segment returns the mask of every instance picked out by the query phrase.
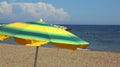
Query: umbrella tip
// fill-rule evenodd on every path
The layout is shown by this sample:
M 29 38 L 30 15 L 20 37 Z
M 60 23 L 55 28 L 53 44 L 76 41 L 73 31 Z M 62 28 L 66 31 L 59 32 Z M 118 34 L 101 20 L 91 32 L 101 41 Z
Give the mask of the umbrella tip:
M 39 22 L 43 22 L 43 19 L 39 19 Z
M 46 23 L 42 20 L 44 19 L 39 19 L 38 22 L 41 23 Z

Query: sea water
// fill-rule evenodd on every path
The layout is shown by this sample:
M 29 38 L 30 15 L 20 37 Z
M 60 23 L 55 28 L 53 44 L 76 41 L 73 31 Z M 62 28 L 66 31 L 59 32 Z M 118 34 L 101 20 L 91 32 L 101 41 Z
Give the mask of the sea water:
M 88 49 L 92 50 L 96 50 L 107 51 L 120 52 L 120 25 L 62 25 L 68 28 L 70 30 L 67 30 L 73 33 L 79 37 L 80 38 L 90 43 L 88 47 Z M 7 40 L 6 40 L 2 42 L 1 40 L 0 43 L 1 43 L 16 44 L 12 38 Z M 55 48 L 57 48 L 49 44 L 43 46 L 46 47 Z
M 75 34 L 82 39 L 85 40 L 90 43 L 90 46 L 89 44 L 88 49 L 95 50 L 111 51 L 120 52 L 120 25 L 65 25 L 70 29 L 72 29 L 70 31 Z

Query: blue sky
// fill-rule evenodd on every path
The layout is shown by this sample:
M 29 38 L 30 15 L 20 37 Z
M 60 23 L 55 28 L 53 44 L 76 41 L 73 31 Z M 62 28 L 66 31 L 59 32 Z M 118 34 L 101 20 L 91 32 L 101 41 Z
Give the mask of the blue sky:
M 17 21 L 36 21 L 40 18 L 42 18 L 47 22 L 55 24 L 95 24 L 102 25 L 106 24 L 111 25 L 120 25 L 120 0 L 0 0 L 0 23 L 5 23 Z

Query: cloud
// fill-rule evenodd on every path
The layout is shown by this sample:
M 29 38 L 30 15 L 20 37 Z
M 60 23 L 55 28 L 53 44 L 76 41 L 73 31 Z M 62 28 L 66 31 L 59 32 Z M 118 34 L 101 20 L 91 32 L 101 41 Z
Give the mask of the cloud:
M 27 3 L 19 2 L 13 3 L 9 3 L 5 1 L 4 2 L 0 2 L 0 20 L 4 19 L 8 20 L 23 21 L 35 21 L 41 18 L 45 19 L 47 21 L 64 21 L 68 20 L 70 16 L 69 15 L 67 12 L 65 12 L 63 8 L 57 8 L 55 7 L 51 4 L 42 2 L 32 3 Z

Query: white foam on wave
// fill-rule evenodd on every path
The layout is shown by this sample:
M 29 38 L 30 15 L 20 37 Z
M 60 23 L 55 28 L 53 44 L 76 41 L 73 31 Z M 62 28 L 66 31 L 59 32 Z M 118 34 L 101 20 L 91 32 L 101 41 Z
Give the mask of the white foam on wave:
M 90 50 L 88 49 L 87 49 L 77 48 L 77 50 Z

